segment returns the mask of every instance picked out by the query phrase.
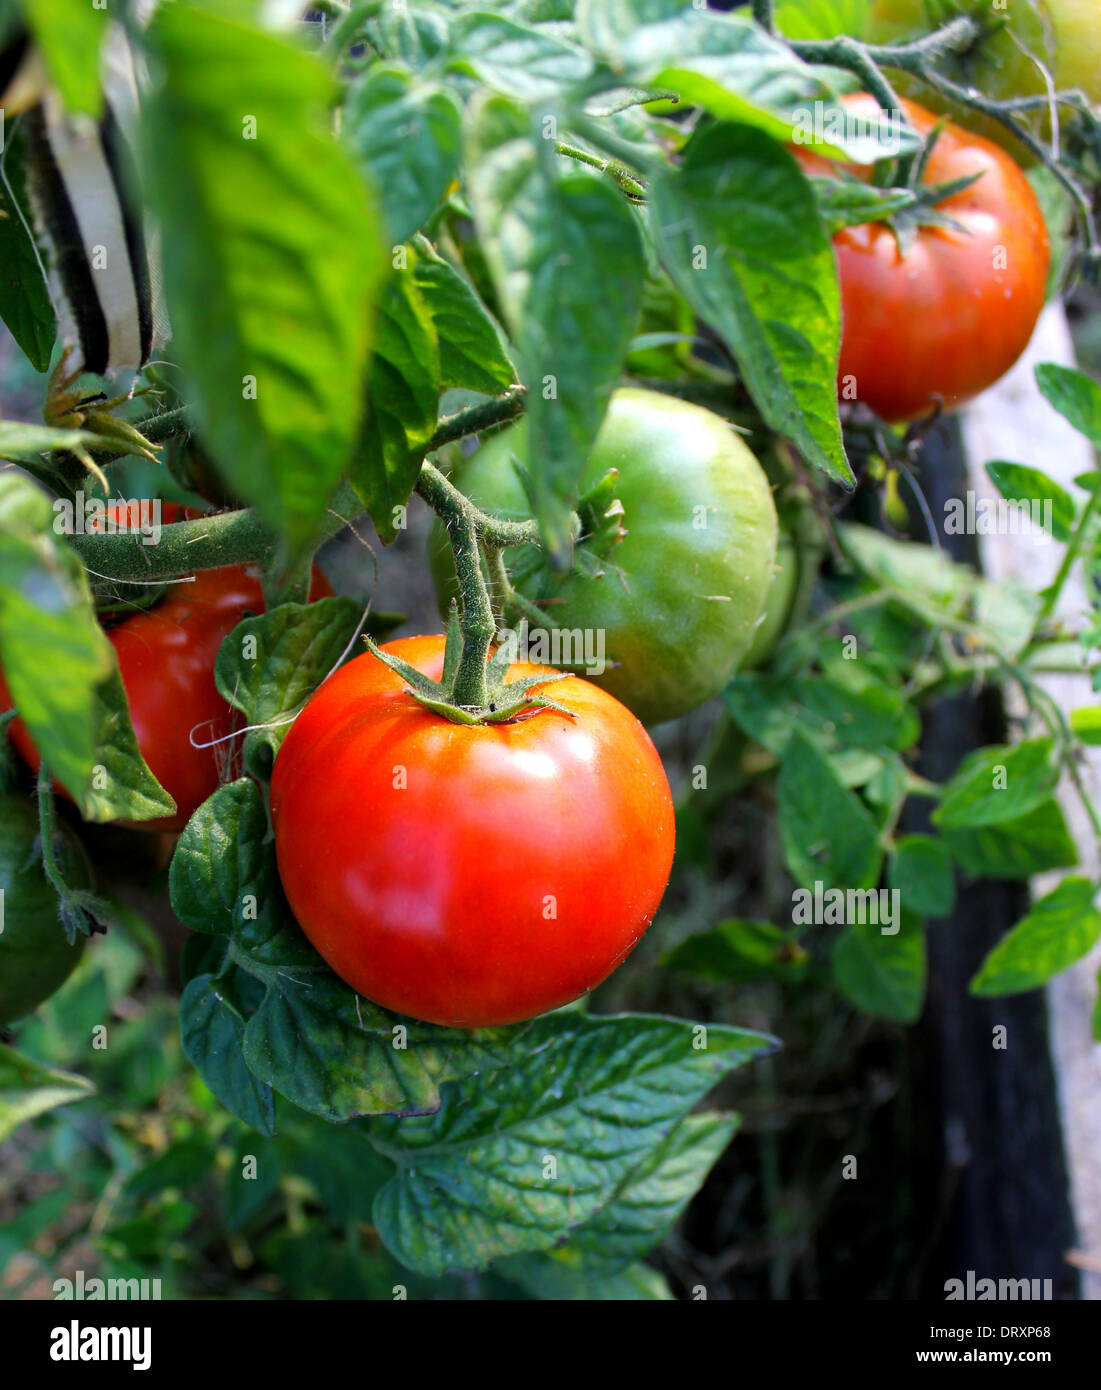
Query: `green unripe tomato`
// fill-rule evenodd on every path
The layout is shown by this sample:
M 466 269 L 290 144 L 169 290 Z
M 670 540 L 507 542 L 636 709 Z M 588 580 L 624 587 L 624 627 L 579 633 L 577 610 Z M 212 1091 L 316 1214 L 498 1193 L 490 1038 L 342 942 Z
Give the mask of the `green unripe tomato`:
M 9 1023 L 32 1011 L 62 985 L 78 963 L 86 940 L 79 933 L 73 945 L 68 942 L 59 917 L 57 895 L 45 873 L 37 840 L 38 820 L 32 801 L 14 794 L 0 794 L 0 887 L 3 891 L 3 929 L 0 933 L 0 1023 Z M 58 827 L 58 853 L 67 882 L 81 888 L 89 883 L 88 865 L 81 846 L 65 827 Z
M 791 621 L 800 585 L 800 562 L 795 543 L 787 532 L 781 528 L 777 547 L 775 571 L 768 593 L 765 612 L 756 629 L 751 647 L 739 664 L 739 670 L 746 671 L 753 670 L 767 663 L 777 643 Z
M 756 458 L 726 422 L 707 410 L 665 395 L 632 388 L 615 392 L 579 485 L 582 496 L 614 468 L 618 473 L 614 496 L 623 504 L 625 535 L 600 563 L 596 578 L 576 569 L 563 579 L 553 575 L 529 546 L 505 554 L 518 589 L 530 600 L 552 601 L 544 609 L 553 627 L 603 635 L 608 668 L 600 675 L 573 664 L 622 701 L 646 724 L 680 717 L 717 693 L 752 645 L 773 576 L 778 525 L 769 482 Z M 452 480 L 480 507 L 504 518 L 525 519 L 531 512 L 511 458 L 526 459 L 526 424 L 522 421 L 491 438 L 453 471 Z M 430 542 L 430 560 L 443 612 L 458 589 L 445 530 L 437 520 Z

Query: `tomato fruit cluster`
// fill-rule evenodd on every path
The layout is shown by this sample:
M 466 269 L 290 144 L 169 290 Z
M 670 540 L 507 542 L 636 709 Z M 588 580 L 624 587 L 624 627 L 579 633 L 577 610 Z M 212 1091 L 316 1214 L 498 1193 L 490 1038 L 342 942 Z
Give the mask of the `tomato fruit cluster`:
M 498 724 L 454 724 L 414 700 L 401 677 L 371 653 L 353 660 L 326 680 L 293 725 L 274 761 L 271 807 L 280 877 L 294 914 L 315 947 L 341 978 L 375 1004 L 436 1024 L 467 1028 L 516 1022 L 564 1005 L 599 984 L 629 953 L 650 923 L 665 889 L 674 849 L 674 806 L 660 759 L 642 725 L 621 703 L 591 683 L 569 675 L 553 685 L 553 699 L 571 712 L 547 709 Z M 402 638 L 383 647 L 434 679 L 443 671 L 444 637 Z M 542 669 L 515 662 L 510 680 Z

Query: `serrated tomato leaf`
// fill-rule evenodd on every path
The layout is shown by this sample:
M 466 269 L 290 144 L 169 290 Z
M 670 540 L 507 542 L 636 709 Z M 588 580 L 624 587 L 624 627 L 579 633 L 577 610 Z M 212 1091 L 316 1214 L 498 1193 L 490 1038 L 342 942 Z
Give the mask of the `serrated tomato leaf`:
M 991 951 L 971 983 L 970 993 L 980 996 L 999 996 L 1019 993 L 1040 987 L 1086 955 L 1101 938 L 1101 916 L 1094 903 L 1098 887 L 1088 879 L 1070 875 L 1049 894 L 1035 903 L 1029 912 Z
M 799 884 L 810 889 L 819 881 L 828 887 L 863 889 L 872 888 L 878 880 L 882 854 L 876 822 L 855 793 L 845 787 L 826 755 L 808 735 L 798 730 L 790 741 L 781 764 L 778 787 L 780 829 L 787 866 Z
M 351 84 L 345 106 L 345 128 L 376 191 L 390 240 L 397 245 L 408 240 L 426 221 L 443 198 L 458 169 L 461 138 L 461 110 L 454 96 L 442 85 L 412 76 L 399 67 L 377 64 Z
M 185 368 L 199 430 L 221 476 L 234 492 L 255 505 L 295 555 L 307 543 L 338 480 L 347 468 L 363 412 L 363 381 L 368 358 L 372 306 L 383 265 L 379 220 L 354 157 L 334 136 L 330 110 L 336 92 L 333 76 L 317 58 L 286 38 L 220 12 L 176 5 L 159 7 L 146 34 L 159 78 L 143 104 L 148 194 L 161 228 L 164 281 L 173 333 L 173 353 Z
M 428 445 L 436 429 L 441 382 L 440 356 L 436 325 L 409 263 L 387 281 L 378 310 L 377 339 L 368 377 L 368 407 L 349 470 L 349 480 L 367 509 L 382 541 L 389 542 L 399 533 L 401 512 L 413 491 Z
M 474 1077 L 444 1088 L 441 1108 L 429 1118 L 372 1122 L 370 1132 L 376 1145 L 398 1165 L 397 1174 L 375 1200 L 375 1222 L 386 1244 L 401 1262 L 424 1274 L 441 1274 L 450 1267 L 479 1268 L 505 1255 L 548 1249 L 614 1201 L 625 1181 L 662 1143 L 708 1089 L 727 1072 L 774 1047 L 769 1037 L 720 1026 L 699 1027 L 683 1021 L 642 1015 L 594 1017 L 579 1013 L 558 1013 L 538 1019 L 511 1047 L 508 1067 L 490 1078 Z
M 528 450 L 525 486 L 553 563 L 564 566 L 572 552 L 569 521 L 577 484 L 628 351 L 640 310 L 645 263 L 637 224 L 619 192 L 593 176 L 562 172 L 539 157 L 541 141 L 529 112 L 499 96 L 473 100 L 467 112 L 464 153 L 470 199 L 483 250 L 510 332 L 521 380 L 528 388 Z
M 852 483 L 853 475 L 845 453 L 838 416 L 836 379 L 841 329 L 840 296 L 833 250 L 819 217 L 812 190 L 790 154 L 765 135 L 749 126 L 723 123 L 704 128 L 691 140 L 679 167 L 658 169 L 651 186 L 651 223 L 661 258 L 674 283 L 702 319 L 720 334 L 736 361 L 751 396 L 769 425 L 794 443 L 810 462 L 840 482 Z

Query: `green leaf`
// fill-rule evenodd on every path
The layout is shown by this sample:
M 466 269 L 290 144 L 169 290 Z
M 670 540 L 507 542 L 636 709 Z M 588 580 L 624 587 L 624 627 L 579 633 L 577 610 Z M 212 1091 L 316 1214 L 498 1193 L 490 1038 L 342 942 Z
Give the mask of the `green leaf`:
M 130 1198 L 153 1196 L 171 1188 L 182 1188 L 197 1185 L 207 1176 L 218 1159 L 213 1139 L 198 1131 L 174 1143 L 130 1174 L 123 1185 L 123 1192 Z
M 1070 718 L 1071 728 L 1075 735 L 1082 743 L 1093 746 L 1101 745 L 1101 706 L 1088 706 L 1072 711 Z
M 48 369 L 57 329 L 56 319 L 48 288 L 47 278 L 26 211 L 28 205 L 25 178 L 25 143 L 18 124 L 13 122 L 7 129 L 0 174 L 0 264 L 5 268 L 0 280 L 0 317 L 34 368 L 41 373 Z
M 886 122 L 864 129 L 856 126 L 839 105 L 835 71 L 804 64 L 781 39 L 770 36 L 745 13 L 725 14 L 673 0 L 580 0 L 577 20 L 590 46 L 609 56 L 622 79 L 634 85 L 672 89 L 686 102 L 698 104 L 716 118 L 754 125 L 778 141 L 808 143 L 815 139 L 823 152 L 863 163 L 918 148 L 916 137 Z
M 889 865 L 889 886 L 900 893 L 902 908 L 920 918 L 932 917 L 937 918 L 950 916 L 955 903 L 955 880 L 950 856 L 942 841 L 930 836 L 915 834 L 900 838 Z
M 250 1070 L 298 1106 L 337 1124 L 362 1115 L 425 1115 L 439 1108 L 441 1083 L 471 1073 L 492 1070 L 504 1064 L 503 1045 L 513 1029 L 461 1031 L 436 1027 L 390 1014 L 356 995 L 325 967 L 318 956 L 316 966 L 279 967 L 274 956 L 275 971 L 261 1005 L 247 1026 L 244 1056 Z
M 510 1067 L 491 1077 L 472 1077 L 445 1089 L 440 1110 L 429 1118 L 375 1122 L 370 1131 L 377 1146 L 399 1165 L 396 1175 L 377 1197 L 374 1220 L 387 1247 L 409 1268 L 436 1276 L 451 1267 L 478 1269 L 505 1255 L 550 1248 L 563 1236 L 613 1202 L 625 1181 L 722 1075 L 772 1047 L 770 1038 L 716 1025 L 703 1030 L 678 1020 L 637 1015 L 594 1017 L 579 1013 L 558 1013 L 536 1020 L 511 1048 Z
M 1059 804 L 1053 798 L 1015 820 L 976 829 L 943 828 L 942 839 L 954 859 L 970 878 L 1025 879 L 1046 871 L 1073 866 L 1077 863 L 1078 853 Z
M 118 820 L 141 821 L 170 816 L 177 811 L 175 800 L 159 783 L 141 753 L 131 719 L 126 692 L 117 668 L 96 688 L 93 709 L 94 735 L 92 777 L 77 798 L 83 816 L 87 821 L 104 822 Z
M 796 703 L 787 699 L 788 688 L 786 683 L 768 675 L 749 673 L 736 675 L 722 691 L 722 700 L 732 719 L 744 733 L 778 757 L 782 756 L 796 729 L 805 726 L 801 719 L 801 709 Z
M 796 981 L 805 974 L 808 962 L 806 954 L 799 946 L 795 934 L 765 922 L 734 919 L 721 923 L 712 930 L 691 936 L 667 953 L 660 962 L 667 967 L 717 983 L 741 982 L 765 978 Z
M 317 60 L 286 40 L 216 14 L 177 5 L 159 7 L 149 33 L 161 79 L 143 108 L 152 201 L 162 229 L 164 275 L 174 335 L 174 352 L 187 369 L 200 431 L 230 489 L 253 503 L 296 552 L 306 543 L 351 455 L 361 416 L 373 294 L 381 269 L 378 222 L 353 158 L 332 136 L 328 107 L 334 94 L 333 78 Z
M 392 1165 L 374 1150 L 362 1126 L 336 1127 L 304 1115 L 295 1115 L 293 1127 L 285 1125 L 280 1147 L 288 1170 L 313 1184 L 330 1220 L 336 1223 L 351 1221 L 370 1222 L 374 1198 L 393 1172 Z
M 739 1125 L 738 1116 L 713 1113 L 688 1115 L 624 1180 L 609 1202 L 575 1231 L 569 1246 L 583 1258 L 607 1267 L 642 1257 L 665 1237 L 706 1178 L 709 1171 L 730 1143 Z
M 974 619 L 982 640 L 1012 659 L 1018 657 L 1031 640 L 1042 601 L 1033 590 L 1011 579 L 995 582 L 977 576 L 974 592 Z
M 455 71 L 468 73 L 491 90 L 527 103 L 547 101 L 585 81 L 593 71 L 593 61 L 585 51 L 546 28 L 532 28 L 504 15 L 486 12 L 463 14 L 451 27 L 451 50 L 454 55 L 447 65 Z
M 245 1019 L 232 998 L 230 981 L 203 973 L 191 980 L 184 989 L 179 1006 L 181 1037 L 184 1052 L 215 1097 L 243 1122 L 265 1136 L 274 1133 L 274 1097 L 271 1087 L 255 1077 L 246 1065 L 243 1054 Z
M 491 395 L 505 390 L 516 381 L 516 371 L 509 357 L 500 329 L 468 282 L 447 262 L 434 253 L 429 245 L 420 245 L 413 269 L 416 282 L 435 325 L 439 344 L 441 388 L 459 387 Z
M 98 118 L 102 110 L 103 99 L 99 75 L 100 47 L 107 33 L 110 16 L 106 5 L 98 6 L 83 0 L 19 0 L 19 4 L 52 81 L 69 111 Z
M 633 1262 L 659 1243 L 678 1218 L 732 1138 L 738 1126 L 737 1117 L 710 1113 L 687 1116 L 627 1178 L 612 1199 L 592 1218 L 580 1226 L 566 1246 L 546 1253 L 514 1256 L 494 1265 L 495 1271 L 522 1284 L 542 1298 L 568 1298 L 597 1297 L 654 1297 L 650 1292 L 608 1293 L 609 1288 L 623 1289 L 623 1277 L 640 1267 Z
M 770 426 L 791 440 L 810 462 L 834 478 L 850 484 L 854 478 L 844 450 L 838 416 L 836 378 L 841 328 L 840 301 L 834 253 L 817 214 L 813 192 L 791 155 L 764 134 L 744 125 L 716 124 L 701 130 L 691 141 L 678 169 L 658 169 L 651 182 L 652 231 L 671 279 L 699 315 L 721 335 L 735 358 L 753 400 Z
M 1066 543 L 1075 524 L 1076 511 L 1073 501 L 1063 488 L 1039 469 L 1002 461 L 994 461 L 986 464 L 986 471 L 1005 499 L 1026 505 L 1029 517 L 1038 506 L 1043 513 L 1050 506 L 1050 530 L 1056 539 Z
M 1064 879 L 1053 892 L 1034 904 L 1031 910 L 990 952 L 970 986 L 971 994 L 986 997 L 1022 993 L 1039 987 L 1085 956 L 1101 938 L 1101 915 L 1094 905 L 1097 886 L 1088 879 L 1072 876 Z
M 82 564 L 50 531 L 52 512 L 48 499 L 25 477 L 9 471 L 0 474 L 0 665 L 8 690 L 39 751 L 61 784 L 79 801 L 90 778 L 95 752 L 96 686 L 113 671 L 114 654 L 96 619 Z
M 1097 448 L 1101 450 L 1101 388 L 1090 378 L 1080 371 L 1054 363 L 1042 363 L 1035 368 L 1035 377 L 1040 390 L 1050 404 Z
M 900 1023 L 913 1023 L 920 1015 L 925 992 L 926 956 L 924 932 L 920 921 L 904 913 L 900 929 L 895 935 L 886 935 L 872 923 L 852 925 L 835 943 L 832 955 L 834 979 L 841 994 L 851 1003 L 865 1012 Z
M 831 39 L 843 33 L 859 38 L 865 34 L 872 0 L 782 0 L 775 8 L 774 17 L 777 28 L 787 37 L 798 40 Z
M 829 754 L 830 762 L 844 786 L 854 789 L 867 788 L 887 767 L 883 754 L 859 748 L 842 748 Z
M 274 860 L 268 844 L 268 820 L 261 789 L 249 779 L 241 779 L 219 788 L 195 813 L 178 840 L 170 868 L 169 881 L 172 909 L 183 924 L 196 932 L 228 935 L 250 918 L 246 915 L 269 910 L 272 899 L 280 893 Z
M 941 828 L 972 828 L 1000 824 L 1018 819 L 1048 800 L 1058 781 L 1059 773 L 1052 740 L 1046 737 L 1029 740 L 1016 745 L 996 745 L 977 750 L 965 759 L 944 789 L 943 799 L 931 819 Z
M 1101 974 L 1099 974 L 1098 981 L 1098 993 L 1094 1009 L 1092 1024 L 1092 1036 L 1094 1041 L 1101 1043 Z
M 869 527 L 853 524 L 843 524 L 838 527 L 838 535 L 847 556 L 856 567 L 890 592 L 892 598 L 924 621 L 935 624 L 944 617 L 961 614 L 975 589 L 976 576 L 964 566 L 955 564 L 945 555 L 927 545 L 893 539 Z
M 664 1276 L 650 1266 L 639 1262 L 620 1270 L 609 1271 L 603 1266 L 593 1267 L 580 1260 L 570 1246 L 561 1249 L 512 1257 L 499 1263 L 500 1273 L 538 1299 L 560 1301 L 674 1301 L 674 1296 Z
M 569 517 L 578 482 L 623 364 L 640 310 L 644 261 L 639 233 L 632 212 L 614 188 L 587 174 L 565 174 L 539 159 L 531 115 L 503 98 L 474 99 L 468 111 L 465 156 L 471 203 L 482 246 L 515 346 L 521 379 L 529 388 L 527 478 L 530 501 L 553 563 L 562 565 L 571 552 Z
M 177 809 L 171 796 L 160 786 L 139 751 L 113 649 L 98 624 L 84 570 L 76 556 L 48 530 L 52 518 L 54 530 L 72 529 L 59 500 L 52 505 L 27 479 L 11 472 L 0 476 L 0 661 L 14 702 L 46 762 L 89 821 L 142 820 L 171 815 Z M 35 432 L 34 426 L 0 426 L 0 441 L 9 430 Z
M 399 511 L 409 500 L 429 443 L 436 429 L 440 388 L 440 357 L 435 323 L 410 267 L 395 273 L 387 282 L 379 308 L 376 348 L 368 376 L 368 408 L 348 475 L 384 543 L 393 539 L 400 529 Z
M 858 889 L 873 887 L 878 879 L 882 855 L 876 823 L 857 796 L 845 787 L 823 752 L 806 734 L 799 730 L 793 737 L 782 762 L 778 785 L 780 827 L 786 862 L 794 878 L 804 887 L 812 888 L 819 880 L 826 886 Z
M 77 1075 L 52 1069 L 0 1043 L 0 1143 L 25 1122 L 58 1106 L 85 1099 L 96 1089 L 89 1080 Z
M 415 70 L 442 56 L 448 46 L 449 33 L 449 16 L 439 7 L 411 3 L 407 0 L 383 0 L 379 22 L 380 49 L 385 57 L 398 60 Z
M 779 682 L 789 690 L 791 700 L 805 713 L 809 733 L 817 726 L 824 736 L 842 748 L 861 749 L 878 749 L 886 747 L 905 750 L 915 743 L 920 733 L 920 722 L 899 692 L 871 678 L 857 689 L 843 684 L 837 678 L 809 677 Z
M 355 598 L 325 598 L 309 604 L 284 603 L 269 612 L 245 619 L 224 639 L 215 662 L 214 679 L 224 699 L 243 713 L 250 732 L 246 735 L 245 765 L 252 768 L 258 765 L 252 750 L 262 745 L 270 751 L 267 768 L 300 709 L 334 668 L 351 642 L 363 617 L 362 606 Z M 363 629 L 374 634 L 378 627 L 369 619 Z
M 394 243 L 402 243 L 424 224 L 440 203 L 458 170 L 461 138 L 461 111 L 454 97 L 439 84 L 417 79 L 398 68 L 376 64 L 359 80 L 352 83 L 345 109 L 346 129 L 377 194 L 389 236 Z
M 891 809 L 904 800 L 907 792 L 907 769 L 901 758 L 896 754 L 890 754 L 883 758 L 879 767 L 863 786 L 864 797 L 875 806 Z

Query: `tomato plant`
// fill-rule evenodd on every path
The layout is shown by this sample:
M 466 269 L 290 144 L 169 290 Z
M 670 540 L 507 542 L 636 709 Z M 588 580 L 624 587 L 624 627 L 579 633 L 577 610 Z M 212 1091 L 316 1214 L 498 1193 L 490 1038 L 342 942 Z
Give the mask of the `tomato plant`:
M 578 486 L 584 491 L 615 470 L 611 499 L 622 507 L 622 521 L 609 539 L 596 517 L 589 547 L 592 563 L 565 576 L 555 575 L 532 551 L 510 559 L 521 589 L 558 628 L 597 635 L 607 669 L 592 676 L 648 724 L 678 717 L 717 693 L 754 638 L 772 582 L 777 523 L 768 480 L 754 456 L 726 422 L 699 407 L 653 392 L 623 390 L 614 395 Z M 494 435 L 454 473 L 453 480 L 479 505 L 498 515 L 521 518 L 529 513 L 515 459 L 522 465 L 526 455 L 522 425 Z M 458 590 L 445 529 L 437 522 L 429 551 L 444 613 Z M 577 664 L 582 667 L 587 655 L 579 649 Z
M 1101 1245 L 1075 1165 L 1093 1151 L 1099 789 L 1088 748 L 1101 742 L 1101 499 L 1089 450 L 1101 447 L 1101 385 L 1070 364 L 1057 301 L 1034 334 L 1044 296 L 1066 300 L 1087 368 L 1097 347 L 1101 118 L 1081 92 L 1044 93 L 1010 71 L 1008 42 L 1034 43 L 1022 7 L 999 38 L 985 13 L 920 20 L 912 42 L 867 43 L 864 0 L 708 7 L 678 0 L 331 0 L 294 6 L 10 0 L 0 8 L 0 1288 L 81 1298 L 84 1279 L 161 1281 L 174 1299 L 942 1299 L 958 1268 L 1047 1271 L 1062 1297 Z M 1059 5 L 1044 57 L 1056 83 L 1078 80 L 1079 10 Z M 1020 358 L 1050 341 L 1057 362 L 974 401 Z M 981 137 L 992 123 L 1027 161 L 1039 203 L 1016 163 Z M 1004 90 L 966 76 L 1002 52 Z M 1012 419 L 996 458 L 961 457 Z M 1045 214 L 1069 247 L 1051 268 Z
M 513 1023 L 568 1003 L 595 987 L 626 957 L 656 913 L 673 862 L 673 804 L 660 759 L 638 721 L 613 697 L 574 677 L 554 684 L 555 707 L 500 726 L 453 726 L 411 700 L 402 679 L 372 655 L 364 655 L 330 678 L 303 710 L 277 756 L 272 783 L 272 811 L 281 880 L 303 930 L 340 977 L 373 1002 L 429 1022 L 467 1028 Z M 443 673 L 443 637 L 419 637 L 395 642 L 386 648 L 432 677 Z M 534 675 L 540 668 L 516 662 L 508 679 Z

